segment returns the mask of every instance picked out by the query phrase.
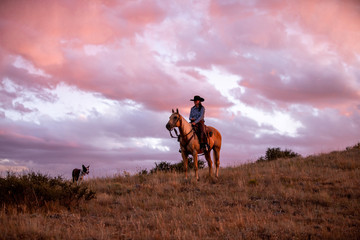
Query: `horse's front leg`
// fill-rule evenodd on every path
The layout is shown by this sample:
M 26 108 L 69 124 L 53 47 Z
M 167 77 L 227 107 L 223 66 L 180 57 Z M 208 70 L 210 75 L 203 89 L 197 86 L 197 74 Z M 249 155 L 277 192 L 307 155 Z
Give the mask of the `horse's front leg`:
M 182 158 L 183 160 L 185 175 L 185 179 L 187 179 L 188 162 L 188 157 L 185 152 L 186 152 L 186 150 L 182 148 L 181 151 Z
M 194 168 L 195 172 L 196 180 L 199 181 L 198 168 L 198 155 L 197 151 L 193 151 L 193 155 L 192 153 L 194 162 Z
M 212 177 L 213 172 L 212 167 L 212 162 L 209 150 L 208 152 L 205 153 L 205 157 L 207 161 L 209 169 L 209 177 Z

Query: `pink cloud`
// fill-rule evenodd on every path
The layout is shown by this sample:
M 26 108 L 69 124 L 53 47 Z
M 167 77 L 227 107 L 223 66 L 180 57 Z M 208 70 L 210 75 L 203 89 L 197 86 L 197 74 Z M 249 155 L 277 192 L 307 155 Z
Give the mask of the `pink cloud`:
M 273 101 L 278 101 L 280 106 L 282 103 L 290 104 L 299 103 L 308 104 L 318 108 L 331 107 L 341 108 L 346 103 L 355 104 L 360 98 L 359 92 L 356 87 L 349 82 L 343 81 L 350 76 L 342 71 L 345 70 L 340 66 L 333 66 L 337 68 L 322 67 L 316 64 L 314 68 L 311 63 L 302 65 L 299 69 L 294 68 L 290 69 L 286 68 L 283 73 L 265 72 L 256 76 L 247 76 L 251 79 L 246 79 L 239 84 L 247 89 L 247 93 L 237 95 L 242 101 L 250 103 L 252 98 L 257 98 L 256 96 L 261 96 Z M 272 68 L 269 65 L 268 72 Z M 254 103 L 260 103 L 257 99 Z M 286 77 L 289 79 L 281 79 Z
M 50 67 L 54 65 L 61 65 L 66 61 L 62 47 L 62 42 L 71 41 L 79 42 L 81 44 L 102 44 L 119 38 L 130 37 L 136 33 L 141 32 L 146 24 L 157 22 L 164 18 L 163 10 L 155 3 L 149 2 L 146 7 L 133 2 L 122 3 L 118 8 L 119 12 L 113 12 L 109 7 L 98 2 L 89 2 L 87 5 L 79 2 L 71 2 L 53 1 L 49 2 L 37 1 L 32 1 L 30 6 L 27 1 L 8 1 L 3 3 L 0 11 L 3 21 L 1 29 L 2 35 L 1 42 L 2 46 L 12 52 L 25 57 L 40 67 Z
M 14 103 L 14 110 L 15 110 L 21 113 L 29 113 L 33 111 L 35 110 L 33 110 L 28 108 L 23 105 L 24 104 L 19 103 L 15 102 L 17 103 Z
M 33 77 L 33 81 L 29 81 L 29 76 L 17 76 L 13 75 L 26 72 L 13 69 L 9 74 L 20 81 L 26 78 L 25 84 L 38 84 L 51 87 L 60 82 L 66 82 L 83 90 L 98 92 L 109 98 L 118 100 L 133 99 L 152 108 L 159 109 L 168 109 L 169 102 L 173 101 L 170 105 L 175 106 L 184 96 L 188 97 L 202 91 L 218 99 L 222 99 L 223 105 L 229 105 L 211 85 L 205 83 L 197 87 L 193 91 L 178 84 L 174 78 L 165 73 L 159 67 L 154 59 L 155 55 L 146 46 L 132 43 L 131 38 L 145 29 L 146 24 L 157 23 L 163 20 L 165 16 L 164 11 L 156 4 L 149 2 L 141 5 L 131 2 L 115 6 L 110 2 L 112 11 L 108 6 L 94 3 L 84 6 L 70 6 L 69 3 L 52 2 L 45 5 L 41 2 L 35 2 L 31 8 L 17 8 L 18 2 L 5 4 L 3 17 L 8 22 L 4 26 L 4 37 L 2 41 L 6 49 L 14 54 L 22 55 L 36 66 L 41 68 L 54 77 L 50 80 L 39 77 Z M 86 56 L 81 47 L 85 44 L 110 44 L 116 53 L 94 57 Z M 130 45 L 118 46 L 116 42 L 125 38 L 130 38 Z M 188 85 L 197 86 L 196 79 Z M 163 98 L 155 98 L 151 96 L 155 93 Z M 6 67 L 7 71 L 12 69 L 11 65 Z M 179 97 L 179 93 L 186 93 L 183 97 Z M 139 64 L 140 57 L 145 64 Z M 48 15 L 53 16 L 50 20 L 46 19 Z M 127 47 L 135 49 L 127 51 Z M 220 101 L 214 101 L 217 105 Z
M 295 5 L 291 8 L 297 12 L 300 19 L 299 22 L 303 28 L 309 31 L 319 40 L 326 40 L 331 39 L 331 43 L 335 49 L 340 52 L 346 61 L 354 61 L 355 54 L 360 51 L 359 37 L 355 33 L 360 31 L 359 20 L 360 22 L 359 7 L 359 2 L 355 0 L 350 0 L 348 1 L 320 1 L 316 3 L 312 1 L 305 1 L 299 6 Z
M 343 105 L 354 105 L 360 98 L 359 83 L 354 80 L 359 74 L 357 70 L 360 65 L 355 55 L 359 53 L 359 36 L 355 33 L 360 31 L 359 16 L 356 11 L 359 5 L 354 0 L 343 4 L 338 1 L 320 1 L 320 4 L 310 1 L 306 1 L 287 3 L 276 1 L 267 1 L 266 4 L 260 3 L 247 4 L 233 3 L 225 3 L 221 1 L 213 1 L 211 7 L 211 13 L 214 17 L 214 26 L 219 29 L 220 35 L 215 37 L 222 38 L 223 45 L 230 45 L 232 49 L 225 49 L 219 54 L 228 59 L 232 59 L 232 63 L 224 64 L 230 72 L 242 76 L 244 80 L 239 84 L 245 88 L 245 93 L 237 96 L 242 102 L 255 104 L 253 106 L 265 105 L 269 101 L 276 104 L 280 107 L 286 107 L 294 103 L 308 104 L 318 108 L 331 107 L 342 109 L 347 108 Z M 296 37 L 289 36 L 289 31 L 296 31 Z M 238 55 L 230 55 L 234 48 Z M 335 14 L 337 19 L 330 17 Z M 208 54 L 204 59 L 211 58 Z M 210 60 L 216 62 L 219 56 L 215 59 Z M 195 61 L 189 64 L 197 64 Z

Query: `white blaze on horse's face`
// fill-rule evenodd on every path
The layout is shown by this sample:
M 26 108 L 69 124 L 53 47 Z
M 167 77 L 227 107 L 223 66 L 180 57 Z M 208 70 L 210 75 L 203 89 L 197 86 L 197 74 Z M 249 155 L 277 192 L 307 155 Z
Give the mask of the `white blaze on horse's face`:
M 180 125 L 179 121 L 180 119 L 180 115 L 177 109 L 176 113 L 173 109 L 173 113 L 169 118 L 169 120 L 167 124 L 166 123 L 166 128 L 170 131 L 176 127 L 179 127 Z

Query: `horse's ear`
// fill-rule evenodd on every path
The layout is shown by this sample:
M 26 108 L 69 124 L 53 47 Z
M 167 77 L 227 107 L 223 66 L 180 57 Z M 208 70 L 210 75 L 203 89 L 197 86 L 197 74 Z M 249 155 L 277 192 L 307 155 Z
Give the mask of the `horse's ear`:
M 172 111 L 173 114 L 175 112 L 173 108 Z
M 179 111 L 177 107 L 176 112 L 178 115 L 179 113 Z

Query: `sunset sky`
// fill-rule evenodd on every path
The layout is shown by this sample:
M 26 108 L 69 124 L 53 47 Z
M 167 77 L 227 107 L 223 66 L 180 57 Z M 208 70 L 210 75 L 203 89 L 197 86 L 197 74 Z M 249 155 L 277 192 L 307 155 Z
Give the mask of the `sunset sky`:
M 264 1 L 248 0 L 103 0 L 61 0 L 55 1 L 2 0 L 0 4 L 0 171 L 17 171 L 28 170 L 69 177 L 73 168 L 90 165 L 90 176 L 108 176 L 125 171 L 134 172 L 155 167 L 154 162 L 166 161 L 174 163 L 181 160 L 178 142 L 171 138 L 165 126 L 174 107 L 187 119 L 193 103 L 189 101 L 195 94 L 205 98 L 206 124 L 216 127 L 222 134 L 221 166 L 232 166 L 254 161 L 264 154 L 268 147 L 277 147 L 290 149 L 304 156 L 342 149 L 360 142 L 360 2 L 355 0 L 268 0 Z

